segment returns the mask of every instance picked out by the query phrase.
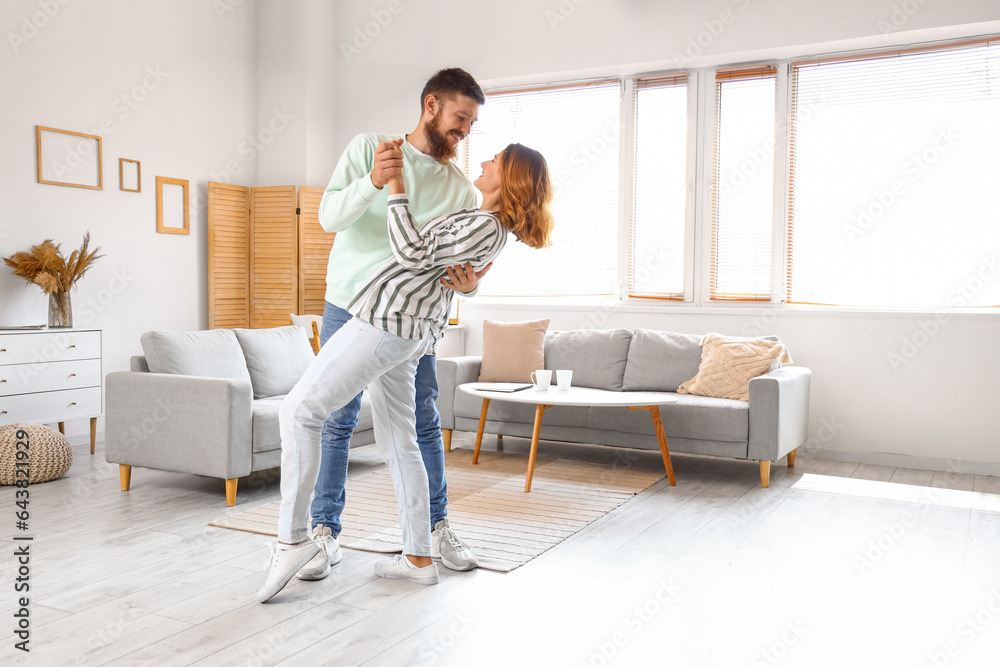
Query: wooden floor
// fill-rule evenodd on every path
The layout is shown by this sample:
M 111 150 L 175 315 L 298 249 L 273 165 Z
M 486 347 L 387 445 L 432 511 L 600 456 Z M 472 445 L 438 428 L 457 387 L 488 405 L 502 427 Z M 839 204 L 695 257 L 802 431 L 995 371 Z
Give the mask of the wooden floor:
M 0 664 L 55 665 L 458 665 L 581 666 L 626 665 L 733 666 L 990 666 L 1000 664 L 1000 478 L 831 462 L 800 455 L 796 469 L 773 465 L 770 489 L 760 489 L 757 463 L 675 455 L 676 488 L 661 482 L 513 573 L 442 571 L 441 584 L 429 587 L 375 578 L 371 570 L 379 555 L 348 550 L 326 581 L 292 583 L 267 605 L 254 601 L 267 553 L 264 537 L 206 525 L 217 517 L 278 499 L 276 470 L 240 480 L 237 507 L 226 509 L 222 481 L 180 474 L 133 469 L 131 492 L 120 492 L 117 467 L 104 463 L 101 445 L 94 456 L 77 446 L 72 470 L 61 480 L 31 487 L 30 655 L 15 650 L 11 630 L 4 629 Z M 543 451 L 590 460 L 657 469 L 660 453 L 543 443 Z M 14 609 L 14 489 L 0 488 L 7 513 L 0 602 L 4 628 L 11 628 Z M 381 466 L 372 446 L 352 450 L 351 475 Z M 526 451 L 528 441 L 509 437 L 500 445 L 507 451 Z M 471 447 L 474 435 L 455 433 L 454 447 Z M 488 435 L 483 447 L 498 447 Z

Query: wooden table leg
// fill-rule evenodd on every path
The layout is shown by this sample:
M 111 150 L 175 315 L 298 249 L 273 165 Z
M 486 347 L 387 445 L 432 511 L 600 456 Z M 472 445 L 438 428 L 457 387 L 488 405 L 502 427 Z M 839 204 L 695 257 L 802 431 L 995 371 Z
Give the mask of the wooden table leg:
M 525 492 L 530 492 L 537 451 L 541 425 L 544 411 L 552 406 L 538 404 L 536 409 L 529 459 L 528 468 L 526 477 Z
M 671 486 L 675 486 L 676 482 L 662 421 L 658 406 L 653 406 L 631 407 L 628 409 L 644 409 L 649 410 L 653 423 L 668 479 Z
M 58 422 L 58 429 L 60 433 L 65 435 L 65 431 L 64 422 Z
M 96 433 L 97 418 L 90 418 L 90 454 L 94 455 L 95 451 Z
M 473 458 L 472 463 L 477 465 L 479 456 L 481 443 L 483 437 L 486 420 L 488 409 L 491 399 L 485 398 L 483 401 L 478 429 Z

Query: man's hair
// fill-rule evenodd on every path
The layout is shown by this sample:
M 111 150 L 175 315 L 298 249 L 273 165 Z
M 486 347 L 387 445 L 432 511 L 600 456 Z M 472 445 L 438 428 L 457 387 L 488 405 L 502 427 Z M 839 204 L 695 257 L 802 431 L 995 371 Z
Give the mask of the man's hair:
M 472 76 L 462 68 L 447 68 L 439 71 L 427 81 L 420 96 L 421 116 L 423 113 L 425 100 L 428 95 L 434 95 L 439 102 L 454 98 L 455 95 L 464 95 L 474 100 L 480 105 L 485 104 L 485 96 L 481 88 Z

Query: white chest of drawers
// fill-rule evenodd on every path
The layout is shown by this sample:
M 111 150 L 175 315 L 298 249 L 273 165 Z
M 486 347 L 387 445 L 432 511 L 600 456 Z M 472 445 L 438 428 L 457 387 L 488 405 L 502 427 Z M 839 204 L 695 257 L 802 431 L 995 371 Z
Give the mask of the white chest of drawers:
M 95 453 L 96 421 L 102 413 L 102 343 L 100 330 L 74 329 L 47 329 L 34 331 L 0 331 L 0 425 L 17 422 L 59 423 L 60 431 L 64 430 L 63 423 L 71 419 L 90 418 L 91 454 Z

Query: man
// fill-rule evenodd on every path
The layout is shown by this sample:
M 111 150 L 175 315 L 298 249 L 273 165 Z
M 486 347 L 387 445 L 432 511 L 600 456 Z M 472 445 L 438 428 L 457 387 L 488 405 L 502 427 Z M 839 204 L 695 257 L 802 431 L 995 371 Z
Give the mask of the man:
M 341 157 L 320 204 L 319 220 L 326 231 L 338 234 L 329 258 L 325 310 L 321 338 L 323 344 L 352 317 L 345 309 L 372 272 L 392 257 L 387 228 L 388 179 L 401 172 L 407 185 L 412 213 L 421 226 L 441 215 L 476 206 L 472 185 L 452 161 L 458 145 L 469 133 L 486 98 L 476 81 L 465 71 L 455 68 L 438 71 L 426 84 L 421 94 L 421 118 L 415 130 L 407 135 L 362 134 L 354 138 Z M 420 360 L 415 380 L 417 440 L 428 476 L 433 557 L 452 570 L 469 570 L 479 565 L 476 556 L 450 529 L 447 518 L 447 487 L 444 472 L 444 451 L 436 400 L 438 393 L 435 358 L 429 354 Z M 360 393 L 348 406 L 332 414 L 323 427 L 321 468 L 310 510 L 314 535 L 328 546 L 296 574 L 302 580 L 317 580 L 326 577 L 341 557 L 338 540 L 341 529 L 340 516 L 344 507 L 349 441 L 356 425 L 361 401 Z M 470 264 L 449 268 L 445 285 L 460 292 L 471 293 L 489 267 L 476 274 Z M 404 137 L 401 147 L 390 143 Z

